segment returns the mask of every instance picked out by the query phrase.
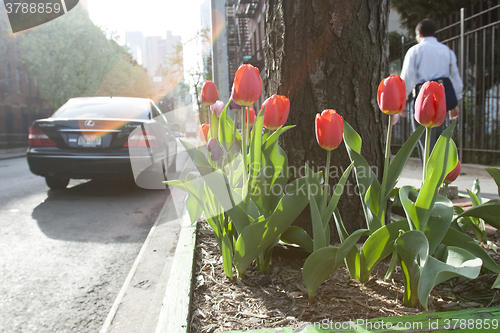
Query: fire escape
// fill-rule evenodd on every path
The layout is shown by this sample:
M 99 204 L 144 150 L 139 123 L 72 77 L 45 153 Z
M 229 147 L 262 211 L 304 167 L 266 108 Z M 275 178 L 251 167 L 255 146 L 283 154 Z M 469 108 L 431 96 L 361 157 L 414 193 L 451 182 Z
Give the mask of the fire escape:
M 227 41 L 228 63 L 229 85 L 231 89 L 235 74 L 235 73 L 239 65 L 238 58 L 238 31 L 236 27 L 235 4 L 235 0 L 226 0 L 226 13 Z
M 261 70 L 264 66 L 264 60 L 261 47 L 261 42 L 256 40 L 259 49 L 252 51 L 252 42 L 250 36 L 249 37 L 248 24 L 250 19 L 254 18 L 256 12 L 260 4 L 260 0 L 234 0 L 235 5 L 234 10 L 238 27 L 238 51 L 237 57 L 238 65 L 244 63 L 251 64 Z

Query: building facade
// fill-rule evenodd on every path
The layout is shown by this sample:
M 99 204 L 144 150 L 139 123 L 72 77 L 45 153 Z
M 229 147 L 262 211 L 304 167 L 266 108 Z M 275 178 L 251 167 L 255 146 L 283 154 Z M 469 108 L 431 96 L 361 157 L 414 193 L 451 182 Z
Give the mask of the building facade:
M 29 128 L 34 120 L 47 117 L 52 114 L 54 110 L 47 101 L 42 98 L 39 93 L 37 80 L 31 77 L 28 70 L 22 63 L 19 48 L 20 39 L 10 33 L 10 25 L 4 8 L 0 12 L 0 148 L 7 148 L 27 146 Z

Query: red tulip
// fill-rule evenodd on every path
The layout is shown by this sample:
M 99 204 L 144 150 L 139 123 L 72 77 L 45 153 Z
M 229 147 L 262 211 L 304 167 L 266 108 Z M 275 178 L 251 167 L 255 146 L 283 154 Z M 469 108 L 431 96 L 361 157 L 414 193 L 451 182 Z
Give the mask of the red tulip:
M 324 110 L 321 114 L 317 114 L 315 123 L 316 137 L 318 142 L 321 147 L 327 150 L 332 150 L 338 147 L 342 141 L 343 137 L 343 118 L 334 110 L 328 109 L 330 110 Z
M 209 124 L 203 124 L 199 126 L 199 131 L 200 141 L 203 143 L 207 143 L 208 133 L 210 128 Z
M 446 115 L 446 100 L 444 86 L 434 81 L 428 81 L 423 84 L 415 102 L 415 118 L 417 122 L 426 127 L 429 128 L 440 126 L 444 122 Z
M 378 88 L 377 97 L 378 104 L 382 112 L 389 115 L 394 115 L 400 113 L 404 109 L 406 101 L 406 87 L 405 83 L 399 76 L 395 75 L 391 75 L 385 79 L 381 81 Z
M 203 85 L 201 93 L 201 101 L 203 105 L 207 105 L 207 106 L 215 104 L 218 99 L 219 95 L 219 93 L 216 84 L 212 81 L 208 80 L 207 79 Z
M 257 68 L 249 64 L 242 64 L 239 68 L 235 74 L 235 78 L 233 83 L 232 94 L 231 96 L 233 101 L 237 104 L 243 106 L 253 106 L 260 97 L 262 90 L 262 79 L 260 78 L 259 71 Z
M 256 115 L 254 109 L 250 107 L 251 108 L 246 108 L 246 121 L 249 125 L 253 125 L 255 121 L 256 117 Z
M 261 108 L 265 110 L 263 126 L 268 129 L 273 130 L 277 129 L 285 124 L 289 114 L 290 107 L 290 103 L 289 99 L 285 96 L 275 95 L 271 95 L 263 104 Z
M 461 169 L 461 164 L 459 160 L 455 168 L 445 177 L 444 181 L 447 185 L 448 184 L 454 181 L 460 175 Z

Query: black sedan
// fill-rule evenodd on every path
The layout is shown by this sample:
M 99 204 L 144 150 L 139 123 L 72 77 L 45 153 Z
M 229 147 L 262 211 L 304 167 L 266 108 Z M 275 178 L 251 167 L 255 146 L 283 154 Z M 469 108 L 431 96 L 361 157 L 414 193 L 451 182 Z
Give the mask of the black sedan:
M 162 181 L 167 179 L 167 173 L 175 173 L 177 146 L 175 137 L 170 124 L 152 100 L 141 98 L 115 97 L 90 97 L 71 99 L 57 110 L 51 117 L 35 121 L 30 130 L 27 158 L 30 169 L 34 174 L 45 177 L 47 185 L 52 189 L 64 189 L 72 179 L 134 179 L 138 185 L 145 188 L 157 189 L 166 188 Z

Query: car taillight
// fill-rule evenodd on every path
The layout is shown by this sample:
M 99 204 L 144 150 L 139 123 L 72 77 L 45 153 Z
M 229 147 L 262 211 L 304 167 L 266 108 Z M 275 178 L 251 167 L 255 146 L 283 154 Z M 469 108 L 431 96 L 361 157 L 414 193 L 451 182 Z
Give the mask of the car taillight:
M 44 146 L 55 147 L 56 143 L 51 139 L 42 131 L 39 129 L 31 129 L 29 133 L 29 146 L 33 147 L 40 146 Z
M 142 130 L 144 131 L 140 131 L 134 132 L 134 134 L 133 135 L 129 137 L 128 141 L 125 142 L 123 146 L 126 147 L 158 147 L 158 144 L 157 139 L 154 133 L 150 130 Z

